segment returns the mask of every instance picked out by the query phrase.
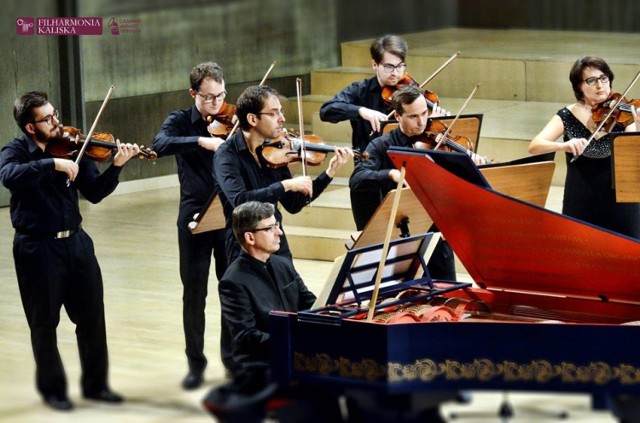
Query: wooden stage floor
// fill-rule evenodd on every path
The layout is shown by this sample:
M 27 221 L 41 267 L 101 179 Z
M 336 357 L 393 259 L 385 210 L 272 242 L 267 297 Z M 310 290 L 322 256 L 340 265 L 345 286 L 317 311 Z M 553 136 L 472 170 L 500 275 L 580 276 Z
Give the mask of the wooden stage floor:
M 0 362 L 0 421 L 16 423 L 35 422 L 132 422 L 141 423 L 182 422 L 204 422 L 212 420 L 200 406 L 201 400 L 211 387 L 224 381 L 224 372 L 219 360 L 219 304 L 214 273 L 212 272 L 207 311 L 206 353 L 209 359 L 205 385 L 200 389 L 188 392 L 181 389 L 180 382 L 186 371 L 181 320 L 181 285 L 178 275 L 178 255 L 175 224 L 179 194 L 176 187 L 110 196 L 97 206 L 82 202 L 85 229 L 93 237 L 104 278 L 106 314 L 111 367 L 110 376 L 113 389 L 123 394 L 127 401 L 118 407 L 84 401 L 79 394 L 79 362 L 73 327 L 63 310 L 58 333 L 58 342 L 69 381 L 69 394 L 76 407 L 72 412 L 54 412 L 43 405 L 34 388 L 34 366 L 27 326 L 19 297 L 11 253 L 12 231 L 8 208 L 0 208 L 0 349 L 4 357 Z M 524 416 L 524 410 L 553 411 L 567 410 L 571 415 L 568 421 L 601 422 L 614 421 L 608 414 L 590 410 L 588 395 L 517 394 L 510 395 L 517 414 L 513 422 L 550 422 L 556 419 Z M 500 403 L 501 393 L 476 392 L 470 405 L 449 404 L 443 405 L 443 416 L 454 410 L 460 412 L 494 412 Z M 331 268 L 331 262 L 296 260 L 296 267 L 313 292 L 319 292 Z M 496 417 L 484 418 L 460 419 L 460 421 L 489 422 L 501 420 Z

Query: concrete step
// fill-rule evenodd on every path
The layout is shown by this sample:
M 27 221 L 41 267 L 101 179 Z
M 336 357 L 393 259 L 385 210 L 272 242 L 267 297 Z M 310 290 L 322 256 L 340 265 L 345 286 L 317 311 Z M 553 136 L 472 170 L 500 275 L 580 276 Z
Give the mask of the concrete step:
M 483 115 L 477 152 L 497 162 L 508 161 L 527 156 L 528 143 L 558 110 L 575 100 L 568 78 L 569 69 L 582 50 L 576 46 L 585 46 L 589 52 L 606 58 L 616 76 L 616 81 L 631 81 L 637 72 L 636 57 L 628 53 L 628 46 L 640 44 L 640 34 L 625 34 L 625 44 L 621 45 L 620 34 L 515 30 L 482 30 L 457 28 L 402 35 L 409 43 L 408 72 L 420 83 L 458 50 L 461 55 L 426 86 L 439 95 L 441 105 L 453 115 L 457 114 L 476 84 L 481 85 L 462 113 Z M 349 190 L 346 184 L 353 168 L 345 166 L 338 179 L 314 204 L 295 215 L 285 215 L 285 225 L 295 258 L 333 260 L 346 251 L 344 244 L 355 230 L 350 208 Z M 319 110 L 322 104 L 351 83 L 374 75 L 369 54 L 370 39 L 342 43 L 342 67 L 311 71 L 311 94 L 303 98 L 304 120 L 307 129 L 331 144 L 351 145 L 351 128 L 348 121 L 335 124 L 319 121 Z M 564 154 L 557 154 L 555 171 L 547 208 L 560 211 L 566 167 Z M 640 85 L 635 85 L 627 98 L 640 97 Z M 298 120 L 297 113 L 287 112 L 288 125 Z M 464 267 L 457 260 L 456 267 L 459 274 L 466 274 Z M 310 174 L 318 174 L 311 167 Z M 316 169 L 323 172 L 324 166 Z
M 346 253 L 346 249 L 345 244 L 350 238 L 351 231 L 329 228 L 305 227 L 288 225 L 286 228 L 287 232 L 287 239 L 295 259 L 308 259 L 329 261 L 333 261 L 338 257 Z
M 375 74 L 371 67 L 348 67 L 344 66 L 333 68 L 314 70 L 311 73 L 311 93 L 315 95 L 327 95 L 331 97 L 352 83 L 361 80 L 374 76 Z
M 403 35 L 409 46 L 409 53 L 406 60 L 408 73 L 420 82 L 427 80 L 454 52 L 460 52 L 459 56 L 425 87 L 445 98 L 457 97 L 466 98 L 477 82 L 482 85 L 476 97 L 483 99 L 573 103 L 574 97 L 568 78 L 569 69 L 576 59 L 585 52 L 605 57 L 616 76 L 616 80 L 631 81 L 637 72 L 637 57 L 629 53 L 627 46 L 640 44 L 640 34 L 624 34 L 625 43 L 621 43 L 621 33 L 562 31 L 538 31 L 515 29 L 504 30 L 447 28 L 439 30 Z M 346 68 L 371 68 L 369 49 L 372 38 L 342 43 L 341 48 L 342 65 Z M 639 98 L 640 86 L 635 86 L 627 98 Z
M 325 95 L 311 94 L 302 96 L 303 110 L 303 114 L 304 124 L 309 125 L 312 121 L 314 116 L 318 114 L 322 104 L 331 98 L 335 93 L 332 95 Z M 293 98 L 287 98 L 287 100 L 283 106 L 287 127 L 294 125 L 297 127 L 298 118 L 297 100 L 294 96 Z
M 348 186 L 340 184 L 340 179 L 324 191 L 311 205 L 306 207 L 301 211 L 294 214 L 290 214 L 281 208 L 286 227 L 291 225 L 307 227 L 328 228 L 333 228 L 341 230 L 354 231 L 356 230 L 352 215 L 350 204 L 349 190 Z
M 477 153 L 487 156 L 495 161 L 509 161 L 528 155 L 527 148 L 529 142 L 545 125 L 554 114 L 568 103 L 542 102 L 531 102 L 507 100 L 496 100 L 478 99 L 474 97 L 469 102 L 463 113 L 468 114 L 483 114 Z M 321 121 L 318 113 L 315 113 L 311 125 L 311 131 L 320 137 L 327 143 L 335 145 L 351 145 L 351 126 L 347 120 L 336 124 Z M 467 98 L 441 98 L 441 105 L 452 115 L 457 114 Z M 563 185 L 566 172 L 566 166 L 564 155 L 558 154 L 556 158 L 557 169 L 554 175 L 553 185 Z M 321 98 L 331 98 L 325 95 Z

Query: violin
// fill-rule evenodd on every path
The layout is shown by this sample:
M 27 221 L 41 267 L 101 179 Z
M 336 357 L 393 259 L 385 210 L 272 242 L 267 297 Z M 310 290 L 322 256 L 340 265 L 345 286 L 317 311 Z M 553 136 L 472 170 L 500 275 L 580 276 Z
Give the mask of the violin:
M 258 147 L 257 151 L 262 162 L 269 167 L 276 168 L 282 167 L 294 162 L 301 162 L 301 148 L 302 140 L 298 137 L 292 136 L 288 132 L 284 131 L 278 138 L 267 141 Z M 320 165 L 323 161 L 328 153 L 334 153 L 335 146 L 326 145 L 322 139 L 316 135 L 312 134 L 306 134 L 304 138 L 306 154 L 305 163 L 313 166 Z M 363 153 L 354 150 L 354 157 L 358 157 L 362 160 L 366 160 L 369 156 L 367 152 Z
M 446 124 L 438 120 L 431 120 L 424 132 L 418 136 L 413 148 L 432 149 L 440 142 L 439 135 L 443 135 L 448 128 Z M 472 155 L 474 146 L 471 140 L 467 137 L 459 135 L 450 134 L 440 143 L 445 151 L 450 151 L 464 153 L 468 155 Z
M 392 95 L 395 91 L 405 86 L 410 85 L 414 85 L 418 86 L 417 81 L 409 75 L 405 74 L 401 80 L 394 87 L 386 86 L 382 88 L 382 97 L 386 104 L 390 104 Z M 435 92 L 424 89 L 424 95 L 429 109 L 433 110 L 434 106 L 439 102 L 439 97 Z
M 620 124 L 626 127 L 634 122 L 632 111 L 632 108 L 636 108 L 640 107 L 640 100 L 628 100 L 618 93 L 611 93 L 609 97 L 603 102 L 596 105 L 592 108 L 592 119 L 597 125 L 601 123 L 620 99 L 623 99 L 618 103 L 616 108 L 607 119 L 603 126 L 606 130 L 606 132 L 611 132 L 616 123 Z
M 236 113 L 237 108 L 235 105 L 224 102 L 217 114 L 208 116 L 206 120 L 209 124 L 207 128 L 208 131 L 211 136 L 218 137 L 224 139 L 228 137 L 235 124 L 234 118 Z
M 62 129 L 62 136 L 54 138 L 47 143 L 46 150 L 54 157 L 70 159 L 75 158 L 86 141 L 86 137 L 79 129 L 65 125 Z M 85 155 L 92 160 L 102 162 L 109 160 L 111 158 L 113 150 L 117 150 L 117 145 L 114 136 L 108 133 L 94 132 L 85 150 Z M 138 155 L 139 158 L 145 158 L 149 160 L 153 160 L 157 158 L 157 153 L 150 149 L 141 146 Z

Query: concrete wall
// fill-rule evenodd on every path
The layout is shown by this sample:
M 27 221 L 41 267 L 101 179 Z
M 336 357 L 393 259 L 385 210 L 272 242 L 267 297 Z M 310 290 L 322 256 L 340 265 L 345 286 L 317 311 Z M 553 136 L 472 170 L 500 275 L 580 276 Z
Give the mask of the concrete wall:
M 5 1 L 3 5 L 3 16 L 0 28 L 0 37 L 3 41 L 0 50 L 0 113 L 0 146 L 5 145 L 8 141 L 22 134 L 13 118 L 13 105 L 17 97 L 28 91 L 37 90 L 43 90 L 49 93 L 51 101 L 58 102 L 60 98 L 60 94 L 58 50 L 59 37 L 44 37 L 16 36 L 16 18 L 23 16 L 46 16 L 55 15 L 55 5 L 50 2 L 35 2 L 31 4 L 13 1 L 9 2 Z M 0 205 L 8 204 L 9 194 L 5 187 L 0 187 Z
M 347 40 L 368 39 L 387 33 L 408 33 L 455 26 L 614 30 L 635 31 L 640 24 L 633 19 L 639 12 L 640 2 L 628 0 L 403 0 L 395 3 L 381 0 L 174 0 L 5 0 L 0 32 L 4 47 L 0 51 L 0 96 L 2 108 L 0 115 L 1 146 L 18 134 L 11 112 L 13 101 L 23 92 L 34 89 L 47 90 L 55 107 L 69 110 L 62 117 L 65 124 L 74 123 L 87 132 L 110 85 L 117 86 L 98 126 L 98 130 L 111 133 L 122 140 L 148 145 L 167 114 L 174 109 L 190 105 L 192 101 L 187 92 L 189 71 L 197 63 L 208 60 L 217 61 L 224 67 L 230 102 L 234 101 L 246 86 L 257 83 L 272 62 L 278 61 L 268 83 L 289 97 L 295 93 L 295 78 L 302 75 L 304 90 L 308 91 L 310 70 L 334 67 L 340 64 L 340 43 Z M 105 29 L 102 36 L 82 36 L 75 40 L 78 55 L 65 59 L 63 43 L 69 43 L 69 36 L 16 36 L 15 19 L 21 16 L 64 16 L 65 11 L 73 11 L 68 16 L 95 16 L 104 18 Z M 121 180 L 138 179 L 175 173 L 174 158 L 163 158 L 153 163 L 138 162 L 127 164 Z M 112 35 L 107 24 L 112 19 L 138 23 L 139 32 Z M 0 187 L 0 206 L 8 204 L 8 192 Z M 77 71 L 65 77 L 67 70 L 75 64 Z

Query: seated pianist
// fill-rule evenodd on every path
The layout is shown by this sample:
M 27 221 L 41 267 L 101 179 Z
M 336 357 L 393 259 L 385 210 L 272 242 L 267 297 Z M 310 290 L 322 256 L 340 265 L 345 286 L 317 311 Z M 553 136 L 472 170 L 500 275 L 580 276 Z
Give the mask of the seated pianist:
M 235 237 L 242 247 L 240 255 L 232 262 L 219 283 L 219 294 L 222 314 L 221 357 L 225 368 L 233 375 L 230 383 L 213 389 L 205 400 L 205 405 L 220 421 L 262 421 L 266 412 L 267 401 L 275 395 L 291 398 L 291 395 L 270 382 L 270 354 L 269 314 L 273 309 L 293 312 L 309 309 L 317 298 L 306 286 L 294 267 L 292 260 L 274 253 L 279 250 L 282 232 L 274 215 L 275 211 L 274 204 L 252 201 L 238 205 L 232 212 L 232 228 Z M 339 410 L 336 396 L 324 399 L 322 394 L 314 394 L 307 407 L 309 415 L 299 421 L 339 421 Z M 304 402 L 304 393 L 296 393 L 297 405 Z M 329 401 L 320 406 L 318 402 Z

